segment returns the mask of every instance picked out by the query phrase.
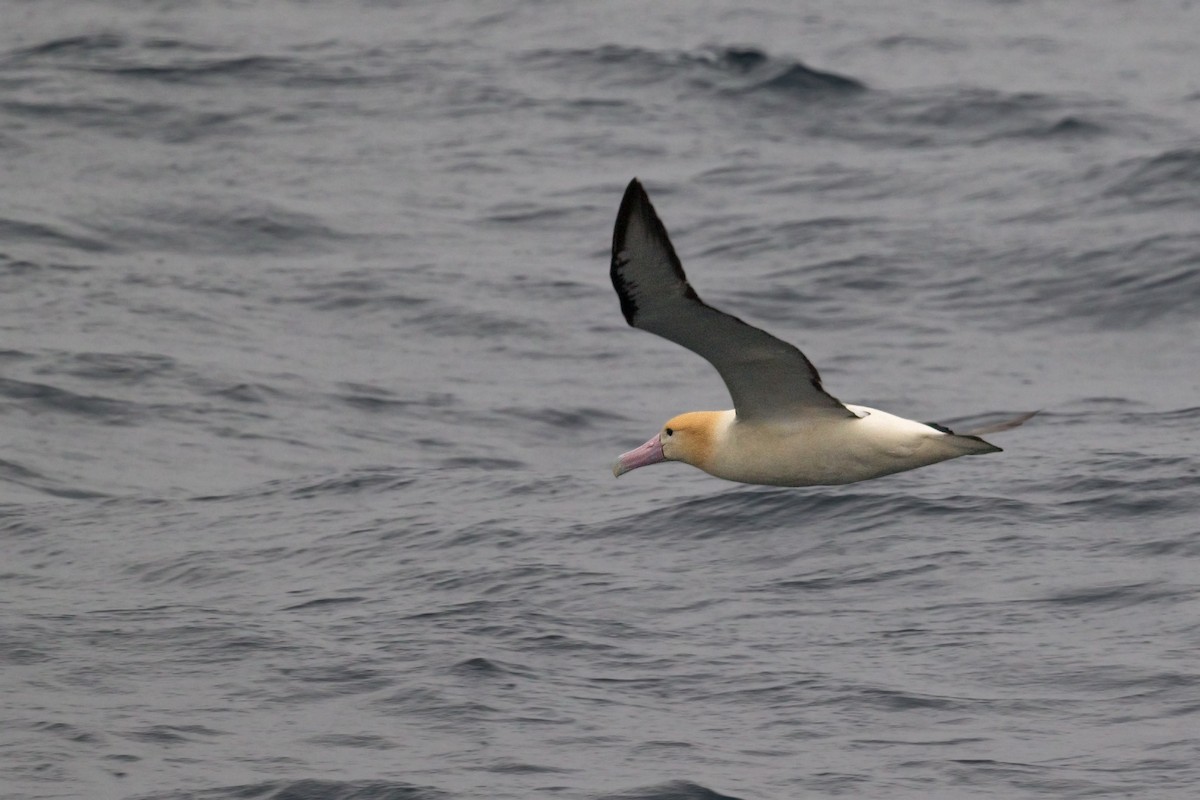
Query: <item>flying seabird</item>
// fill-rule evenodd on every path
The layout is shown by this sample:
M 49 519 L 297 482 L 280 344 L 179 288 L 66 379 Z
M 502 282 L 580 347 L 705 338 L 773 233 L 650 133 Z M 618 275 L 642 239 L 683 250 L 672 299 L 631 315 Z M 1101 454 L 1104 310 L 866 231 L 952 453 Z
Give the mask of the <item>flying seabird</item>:
M 640 182 L 634 178 L 627 187 L 615 223 L 610 274 L 626 321 L 633 327 L 657 334 L 702 356 L 716 368 L 733 398 L 734 410 L 694 411 L 674 416 L 645 444 L 620 456 L 613 468 L 614 476 L 662 461 L 682 461 L 717 477 L 743 483 L 794 486 L 845 484 L 908 470 L 963 456 L 1001 451 L 979 435 L 1015 428 L 1034 415 L 1036 411 L 958 435 L 941 424 L 915 422 L 876 409 L 842 403 L 825 391 L 817 370 L 799 349 L 703 302 L 689 283 L 665 229 Z

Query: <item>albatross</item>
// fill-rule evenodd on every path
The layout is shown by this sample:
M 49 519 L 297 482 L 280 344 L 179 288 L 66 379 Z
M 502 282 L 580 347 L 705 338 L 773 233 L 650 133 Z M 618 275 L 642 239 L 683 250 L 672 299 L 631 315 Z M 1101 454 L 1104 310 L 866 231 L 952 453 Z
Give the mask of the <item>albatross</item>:
M 640 182 L 635 177 L 627 187 L 616 218 L 610 274 L 626 321 L 633 327 L 659 335 L 703 357 L 715 367 L 732 397 L 734 409 L 721 411 L 692 411 L 673 417 L 644 445 L 620 455 L 613 468 L 615 477 L 644 466 L 667 461 L 682 461 L 716 477 L 743 483 L 788 486 L 836 485 L 871 479 L 964 456 L 1002 451 L 980 436 L 1017 427 L 1037 413 L 1031 412 L 961 434 L 941 424 L 916 422 L 880 410 L 841 402 L 824 390 L 818 370 L 798 348 L 703 302 L 690 284 L 661 221 Z

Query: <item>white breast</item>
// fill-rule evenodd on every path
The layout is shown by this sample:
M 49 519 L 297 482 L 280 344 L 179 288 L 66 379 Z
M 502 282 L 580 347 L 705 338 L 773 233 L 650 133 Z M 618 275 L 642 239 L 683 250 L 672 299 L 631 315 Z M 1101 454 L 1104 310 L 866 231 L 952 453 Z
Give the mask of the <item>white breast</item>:
M 718 431 L 711 459 L 701 467 L 714 476 L 736 481 L 786 486 L 844 484 L 907 470 L 968 454 L 996 450 L 991 445 L 942 432 L 924 424 L 866 407 L 848 405 L 858 418 L 839 418 L 816 415 L 800 419 L 751 423 L 738 422 L 733 411 L 729 411 Z

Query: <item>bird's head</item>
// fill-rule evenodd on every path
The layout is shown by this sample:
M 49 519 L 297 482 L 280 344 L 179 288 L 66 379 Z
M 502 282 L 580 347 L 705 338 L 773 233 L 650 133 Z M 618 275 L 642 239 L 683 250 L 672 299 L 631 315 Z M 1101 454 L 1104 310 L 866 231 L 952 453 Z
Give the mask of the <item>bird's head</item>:
M 620 456 L 613 468 L 614 475 L 618 476 L 634 469 L 663 461 L 680 461 L 702 469 L 711 459 L 722 412 L 688 412 L 674 417 L 666 422 L 658 433 L 643 445 Z

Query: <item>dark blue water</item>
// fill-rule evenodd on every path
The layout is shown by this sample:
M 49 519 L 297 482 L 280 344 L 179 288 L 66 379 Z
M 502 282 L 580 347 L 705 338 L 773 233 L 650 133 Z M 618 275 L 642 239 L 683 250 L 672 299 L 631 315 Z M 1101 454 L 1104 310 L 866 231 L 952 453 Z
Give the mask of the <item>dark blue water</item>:
M 1200 13 L 1191 3 L 995 2 L 744 4 L 9 2 L 0 14 L 0 797 L 181 799 L 736 798 L 1190 797 L 1200 779 Z M 609 464 L 679 411 L 729 407 L 720 379 L 700 358 L 625 325 L 608 278 L 608 247 L 620 192 L 634 174 L 645 182 L 702 297 L 803 347 L 838 398 L 950 424 L 1041 407 L 1041 417 L 995 439 L 1006 451 L 845 487 L 784 490 L 728 484 L 675 464 L 612 479 Z

